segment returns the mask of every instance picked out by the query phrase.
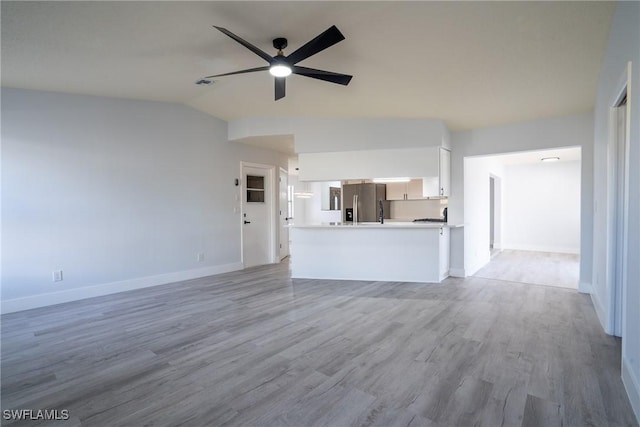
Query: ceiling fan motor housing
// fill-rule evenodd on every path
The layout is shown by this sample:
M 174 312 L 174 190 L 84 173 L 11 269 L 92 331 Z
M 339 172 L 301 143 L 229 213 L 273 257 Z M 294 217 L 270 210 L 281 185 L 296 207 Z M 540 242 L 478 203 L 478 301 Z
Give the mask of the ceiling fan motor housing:
M 287 47 L 288 43 L 286 38 L 277 38 L 273 39 L 273 47 L 279 51 L 284 49 Z

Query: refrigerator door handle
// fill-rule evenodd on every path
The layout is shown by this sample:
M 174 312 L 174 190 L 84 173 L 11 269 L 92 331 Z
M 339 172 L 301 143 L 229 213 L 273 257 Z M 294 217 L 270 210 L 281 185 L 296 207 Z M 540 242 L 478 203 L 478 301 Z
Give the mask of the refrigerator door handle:
M 358 196 L 356 193 L 353 197 L 353 223 L 356 224 L 357 224 L 358 220 Z

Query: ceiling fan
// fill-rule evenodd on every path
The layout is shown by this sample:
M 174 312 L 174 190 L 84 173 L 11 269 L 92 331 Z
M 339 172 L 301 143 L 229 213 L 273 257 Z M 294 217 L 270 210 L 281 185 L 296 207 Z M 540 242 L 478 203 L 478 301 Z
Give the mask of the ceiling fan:
M 342 33 L 334 25 L 286 57 L 282 52 L 287 46 L 287 39 L 282 37 L 273 39 L 273 47 L 277 50 L 277 54 L 272 57 L 267 53 L 224 28 L 215 26 L 215 28 L 253 52 L 268 62 L 268 66 L 259 67 L 205 77 L 204 79 L 262 71 L 268 71 L 275 77 L 275 101 L 285 97 L 285 80 L 288 75 L 295 74 L 338 84 L 348 85 L 353 76 L 299 66 L 295 64 L 332 46 L 345 39 Z

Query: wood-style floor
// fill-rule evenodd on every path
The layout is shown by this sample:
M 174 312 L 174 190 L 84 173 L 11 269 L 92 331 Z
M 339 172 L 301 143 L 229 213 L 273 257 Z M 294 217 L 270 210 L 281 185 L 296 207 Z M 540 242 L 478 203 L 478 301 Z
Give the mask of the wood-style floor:
M 579 255 L 573 254 L 510 250 L 504 250 L 492 256 L 490 262 L 476 273 L 475 276 L 490 279 L 532 284 L 562 287 L 573 289 L 578 289 L 579 273 Z
M 291 280 L 285 263 L 2 316 L 2 409 L 69 409 L 71 420 L 54 425 L 113 426 L 371 426 L 637 426 L 620 379 L 620 341 L 603 333 L 588 296 L 570 290 L 475 278 L 449 279 L 440 284 L 306 280 Z M 39 425 L 33 422 L 14 425 Z

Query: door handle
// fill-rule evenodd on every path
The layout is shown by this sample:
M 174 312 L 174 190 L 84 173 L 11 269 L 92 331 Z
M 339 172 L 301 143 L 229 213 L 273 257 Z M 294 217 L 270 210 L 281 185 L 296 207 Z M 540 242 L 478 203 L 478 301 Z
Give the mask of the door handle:
M 250 224 L 250 221 L 248 221 L 244 220 L 244 224 Z

